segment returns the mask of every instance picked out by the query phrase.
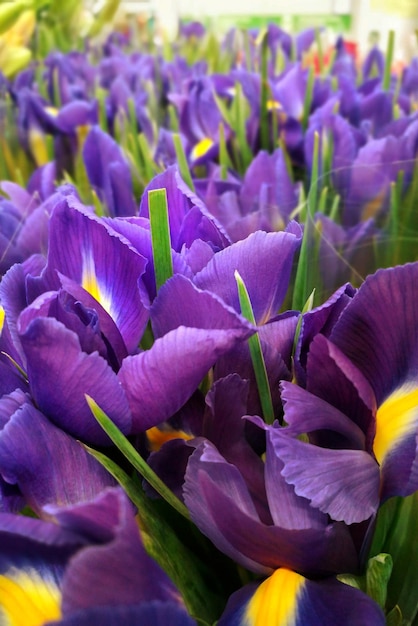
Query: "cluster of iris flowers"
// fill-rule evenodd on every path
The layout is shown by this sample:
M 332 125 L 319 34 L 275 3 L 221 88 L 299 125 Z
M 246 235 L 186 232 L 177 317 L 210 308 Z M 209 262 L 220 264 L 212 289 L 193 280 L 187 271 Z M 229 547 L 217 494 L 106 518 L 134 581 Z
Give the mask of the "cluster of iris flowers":
M 231 31 L 221 43 L 198 23 L 185 26 L 173 46 L 133 49 L 129 36 L 113 35 L 100 47 L 88 44 L 83 51 L 53 52 L 10 80 L 2 79 L 0 239 L 0 623 L 11 626 L 47 624 L 277 626 L 417 625 L 418 409 L 418 279 L 416 206 L 418 202 L 418 65 L 415 60 L 397 76 L 390 74 L 391 57 L 374 48 L 360 67 L 340 38 L 325 62 L 320 34 L 311 29 L 292 37 L 273 24 L 261 33 Z

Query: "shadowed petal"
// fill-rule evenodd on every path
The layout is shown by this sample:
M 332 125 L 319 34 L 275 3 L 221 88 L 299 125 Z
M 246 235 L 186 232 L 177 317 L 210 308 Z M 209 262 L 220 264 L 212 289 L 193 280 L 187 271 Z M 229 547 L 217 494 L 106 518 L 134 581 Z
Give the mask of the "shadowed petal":
M 96 443 L 107 443 L 108 439 L 92 415 L 85 399 L 85 394 L 90 395 L 119 427 L 124 432 L 129 432 L 131 420 L 128 404 L 115 374 L 105 360 L 96 353 L 88 354 L 82 353 L 77 335 L 52 318 L 38 318 L 32 321 L 25 333 L 20 336 L 27 358 L 27 370 L 32 395 L 39 409 L 55 423 L 74 436 Z
M 27 503 L 42 517 L 44 506 L 50 504 L 68 505 L 91 499 L 106 487 L 113 485 L 114 481 L 98 462 L 86 452 L 82 446 L 71 437 L 56 427 L 31 405 L 25 402 L 10 418 L 6 426 L 0 433 L 0 473 L 10 483 L 17 484 Z

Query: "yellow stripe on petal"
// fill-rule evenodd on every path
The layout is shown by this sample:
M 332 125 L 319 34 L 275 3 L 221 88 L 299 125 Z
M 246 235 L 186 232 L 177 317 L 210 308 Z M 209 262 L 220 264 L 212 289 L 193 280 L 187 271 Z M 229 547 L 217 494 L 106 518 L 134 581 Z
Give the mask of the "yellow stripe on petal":
M 112 302 L 110 297 L 106 294 L 104 289 L 100 286 L 96 275 L 94 259 L 91 254 L 83 255 L 83 263 L 81 284 L 84 289 L 94 298 L 98 301 L 105 310 L 111 315 L 111 306 Z
M 388 397 L 377 410 L 376 419 L 376 433 L 373 445 L 374 453 L 379 464 L 381 464 L 388 452 L 403 439 L 416 431 L 418 419 L 418 388 L 409 384 L 399 388 Z
M 298 596 L 302 590 L 305 578 L 295 572 L 284 568 L 279 568 L 257 588 L 246 609 L 244 625 L 252 626 L 295 626 L 297 618 L 297 608 Z
M 7 575 L 0 575 L 0 625 L 5 626 L 42 626 L 47 622 L 60 619 L 61 615 L 60 603 L 61 597 L 60 590 L 54 581 L 44 579 L 35 571 L 24 572 L 11 570 Z
M 5 318 L 5 312 L 4 308 L 0 305 L 0 337 L 4 326 Z
M 30 128 L 28 135 L 29 143 L 32 154 L 35 160 L 38 167 L 44 165 L 49 162 L 49 157 L 44 133 L 36 128 Z
M 191 156 L 192 160 L 196 160 L 204 156 L 210 149 L 214 145 L 214 141 L 210 138 L 206 137 L 196 144 L 191 152 Z

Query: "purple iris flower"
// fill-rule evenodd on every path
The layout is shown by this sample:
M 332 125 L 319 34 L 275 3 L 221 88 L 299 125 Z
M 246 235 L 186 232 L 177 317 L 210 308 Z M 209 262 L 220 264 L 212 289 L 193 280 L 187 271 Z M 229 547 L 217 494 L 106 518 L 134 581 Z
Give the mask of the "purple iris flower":
M 384 56 L 377 46 L 373 46 L 367 55 L 363 63 L 362 69 L 363 79 L 364 80 L 371 78 L 376 77 L 382 78 L 383 74 L 385 61 Z
M 214 217 L 222 225 L 231 241 L 235 242 L 244 239 L 252 233 L 258 230 L 263 230 L 267 232 L 283 230 L 289 222 L 292 211 L 297 207 L 300 187 L 300 183 L 294 183 L 290 177 L 283 152 L 280 148 L 271 155 L 261 150 L 255 157 L 241 181 L 235 180 L 231 177 L 225 182 L 216 177 L 216 172 L 198 191 Z
M 219 148 L 219 126 L 222 121 L 222 117 L 213 95 L 213 85 L 211 79 L 206 76 L 199 79 L 191 79 L 184 85 L 182 93 L 178 94 L 171 92 L 168 99 L 176 106 L 179 116 L 180 131 L 187 140 L 188 144 L 187 152 L 192 166 L 212 159 L 217 156 Z
M 107 208 L 111 216 L 127 216 L 136 214 L 137 208 L 133 193 L 132 179 L 129 166 L 118 144 L 106 133 L 101 130 L 99 126 L 94 126 L 87 135 L 83 148 L 83 159 L 90 183 L 100 199 Z
M 298 573 L 282 568 L 277 570 L 266 580 L 249 584 L 232 595 L 223 614 L 218 622 L 219 626 L 257 626 L 268 622 L 285 624 L 290 623 L 295 626 L 333 626 L 338 623 L 344 626 L 355 624 L 372 624 L 376 626 L 384 626 L 386 621 L 382 610 L 371 598 L 359 590 L 342 583 L 333 578 L 327 578 L 320 580 L 309 580 Z
M 92 417 L 84 398 L 86 392 L 97 400 L 125 432 L 129 431 L 131 419 L 126 399 L 115 375 L 125 355 L 136 350 L 148 319 L 148 313 L 143 303 L 144 287 L 141 294 L 139 282 L 147 261 L 112 229 L 79 203 L 75 197 L 57 194 L 56 205 L 50 220 L 48 257 L 46 265 L 33 272 L 33 268 L 16 265 L 5 276 L 1 284 L 1 297 L 14 349 L 19 355 L 18 362 L 26 373 L 31 394 L 38 408 L 54 422 L 73 435 L 92 441 L 96 439 L 103 441 L 103 432 Z M 115 261 L 108 263 L 112 255 Z
M 282 390 L 287 428 L 272 430 L 271 435 L 276 452 L 284 465 L 281 474 L 298 495 L 308 498 L 313 506 L 335 519 L 351 524 L 373 519 L 381 502 L 395 495 L 407 496 L 417 490 L 417 395 L 416 330 L 415 309 L 418 263 L 378 271 L 368 278 L 344 309 L 327 338 L 321 333 L 314 337 L 309 350 L 306 368 L 306 389 L 282 382 Z M 309 435 L 309 443 L 304 443 L 296 438 L 303 432 Z
M 145 551 L 133 508 L 120 489 L 108 489 L 94 499 L 82 504 L 54 508 L 55 523 L 0 513 L 0 577 L 2 584 L 0 595 L 0 613 L 11 622 L 26 615 L 30 620 L 36 614 L 43 623 L 68 625 L 98 623 L 106 625 L 142 623 L 159 625 L 192 626 L 196 623 L 189 616 L 179 592 L 168 577 Z

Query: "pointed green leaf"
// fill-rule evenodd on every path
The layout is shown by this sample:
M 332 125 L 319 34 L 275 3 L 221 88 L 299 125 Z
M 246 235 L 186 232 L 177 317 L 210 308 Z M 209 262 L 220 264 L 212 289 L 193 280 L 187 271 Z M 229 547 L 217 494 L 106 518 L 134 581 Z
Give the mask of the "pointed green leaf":
M 260 399 L 264 419 L 267 424 L 272 424 L 274 420 L 274 412 L 271 395 L 270 387 L 258 332 L 250 337 L 248 341 Z M 254 325 L 256 324 L 249 295 L 244 282 L 238 272 L 239 271 L 235 271 L 235 277 L 237 284 L 242 315 Z
M 156 285 L 157 291 L 173 274 L 173 270 L 171 248 L 171 242 L 169 226 L 168 208 L 166 190 L 165 188 L 148 191 L 148 197 L 151 233 L 153 255 Z
M 86 395 L 86 400 L 92 413 L 109 437 L 125 457 L 140 474 L 159 493 L 161 497 L 183 516 L 187 519 L 190 518 L 188 510 L 185 506 L 173 493 L 155 473 L 123 434 L 91 397 Z

